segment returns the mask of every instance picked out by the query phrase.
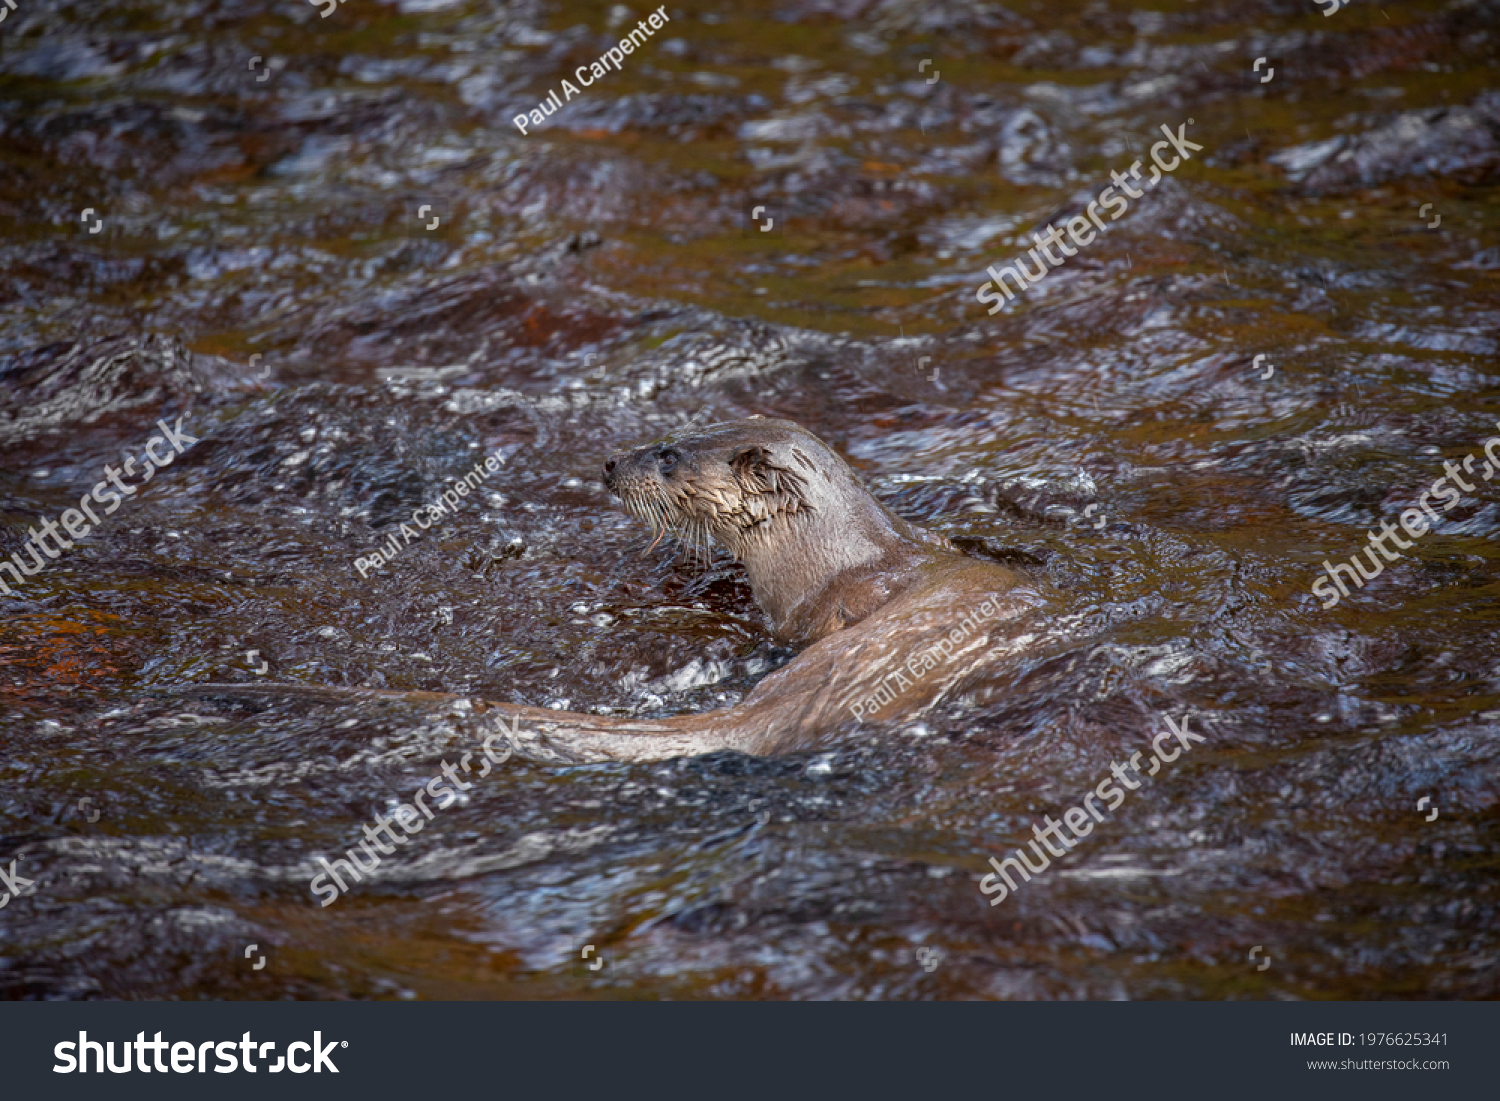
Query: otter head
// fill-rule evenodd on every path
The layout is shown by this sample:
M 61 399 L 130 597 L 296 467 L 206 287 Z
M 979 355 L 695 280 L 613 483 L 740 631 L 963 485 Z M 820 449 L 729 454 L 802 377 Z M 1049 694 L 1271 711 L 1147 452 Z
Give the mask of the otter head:
M 890 513 L 864 489 L 846 463 L 818 438 L 793 422 L 755 417 L 680 431 L 646 445 L 613 453 L 603 465 L 605 485 L 632 514 L 652 525 L 658 541 L 669 531 L 695 543 L 715 542 L 744 563 L 758 602 L 781 634 L 794 617 L 807 620 L 807 603 L 816 601 L 848 571 L 892 565 L 916 543 L 932 541 Z

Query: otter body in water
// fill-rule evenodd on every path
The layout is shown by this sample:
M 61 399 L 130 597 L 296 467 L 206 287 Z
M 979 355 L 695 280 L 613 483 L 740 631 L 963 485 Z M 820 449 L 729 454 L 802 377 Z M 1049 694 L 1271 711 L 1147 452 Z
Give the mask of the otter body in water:
M 660 759 L 730 749 L 761 756 L 806 747 L 840 726 L 859 721 L 886 721 L 918 714 L 972 674 L 1028 642 L 1014 621 L 1041 603 L 1036 586 L 1012 569 L 966 557 L 944 539 L 898 518 L 867 491 L 847 464 L 816 436 L 790 421 L 754 418 L 689 430 L 610 456 L 604 464 L 605 484 L 632 513 L 655 527 L 658 542 L 669 530 L 692 541 L 715 541 L 743 563 L 758 603 L 770 619 L 778 639 L 808 647 L 785 667 L 763 679 L 738 706 L 659 720 L 629 720 L 498 703 L 481 706 L 520 723 L 519 732 L 506 734 L 526 755 L 565 761 Z M 455 699 L 438 693 L 345 690 L 342 695 L 392 695 L 419 702 Z

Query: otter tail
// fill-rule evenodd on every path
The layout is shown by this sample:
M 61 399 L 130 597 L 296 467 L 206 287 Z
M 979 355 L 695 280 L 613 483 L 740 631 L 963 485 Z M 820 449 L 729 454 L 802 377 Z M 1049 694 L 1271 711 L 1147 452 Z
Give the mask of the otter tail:
M 155 689 L 164 694 L 218 699 L 275 702 L 282 699 L 333 705 L 369 700 L 403 701 L 424 704 L 456 702 L 467 698 L 454 694 L 424 691 L 280 684 L 276 683 L 203 683 Z M 477 711 L 488 701 L 469 700 Z
M 733 709 L 654 720 L 637 720 L 582 714 L 479 699 L 441 692 L 277 684 L 223 684 L 207 683 L 165 689 L 169 694 L 217 699 L 337 705 L 372 701 L 415 704 L 425 706 L 460 704 L 485 718 L 519 755 L 545 763 L 592 763 L 608 761 L 653 761 L 730 749 L 757 755 L 766 751 L 753 738 L 742 736 Z

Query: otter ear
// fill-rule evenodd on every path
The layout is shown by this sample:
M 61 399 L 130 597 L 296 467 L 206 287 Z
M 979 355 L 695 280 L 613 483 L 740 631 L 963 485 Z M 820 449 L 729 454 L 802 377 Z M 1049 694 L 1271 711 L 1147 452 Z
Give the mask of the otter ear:
M 738 473 L 742 474 L 755 472 L 765 467 L 770 461 L 770 452 L 762 446 L 756 445 L 741 449 L 732 456 L 729 463 L 730 467 Z
M 734 454 L 729 461 L 729 465 L 743 485 L 754 486 L 762 489 L 774 487 L 774 474 L 771 462 L 771 453 L 764 447 L 756 445 L 744 448 Z

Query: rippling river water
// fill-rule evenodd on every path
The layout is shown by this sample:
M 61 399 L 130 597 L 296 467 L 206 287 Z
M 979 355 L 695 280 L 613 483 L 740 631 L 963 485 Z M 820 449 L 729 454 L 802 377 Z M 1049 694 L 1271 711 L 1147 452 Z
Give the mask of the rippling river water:
M 1500 434 L 1500 3 L 1269 2 L 1125 3 L 849 0 L 666 4 L 667 22 L 602 77 L 589 68 L 650 12 L 607 2 L 19 0 L 0 25 L 0 553 L 31 573 L 0 591 L 0 870 L 29 881 L 0 911 L 0 993 L 7 997 L 1383 998 L 1500 996 L 1500 506 L 1483 445 Z M 499 764 L 335 904 L 320 907 L 308 880 L 411 792 L 482 745 L 487 729 L 463 707 L 197 698 L 173 691 L 202 681 L 424 689 L 602 714 L 658 716 L 729 706 L 793 653 L 773 643 L 738 566 L 653 539 L 604 492 L 602 457 L 692 421 L 757 414 L 795 419 L 841 451 L 888 506 L 977 554 L 1029 567 L 1058 589 L 1072 644 L 1008 666 L 910 725 L 850 727 L 814 750 L 763 760 L 728 753 L 648 765 Z M 991 907 L 980 877 L 1176 721 L 1205 739 L 1149 780 L 1069 855 Z M 1090 241 L 992 314 L 975 293 L 1048 231 L 1081 221 Z M 449 485 L 492 454 L 505 460 L 460 506 L 378 567 L 357 568 Z M 1387 559 L 1365 548 L 1448 473 L 1472 488 Z M 58 526 L 113 469 L 125 490 L 82 540 Z M 1331 605 L 1313 583 L 1357 554 L 1379 573 Z M 1148 186 L 1163 126 L 1200 147 Z M 1111 185 L 1139 194 L 1092 231 L 1089 202 Z

